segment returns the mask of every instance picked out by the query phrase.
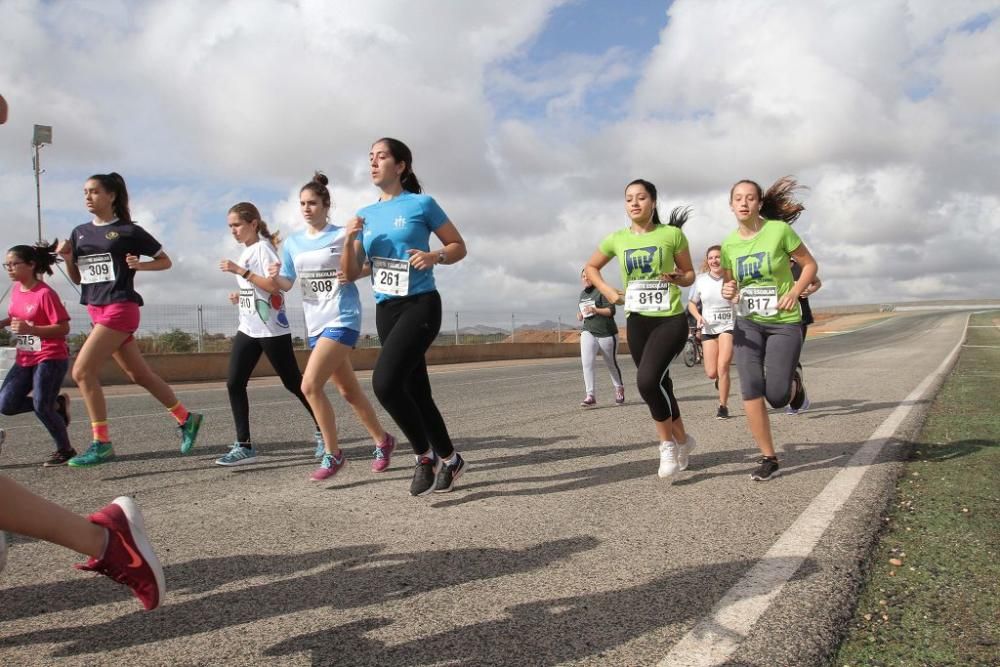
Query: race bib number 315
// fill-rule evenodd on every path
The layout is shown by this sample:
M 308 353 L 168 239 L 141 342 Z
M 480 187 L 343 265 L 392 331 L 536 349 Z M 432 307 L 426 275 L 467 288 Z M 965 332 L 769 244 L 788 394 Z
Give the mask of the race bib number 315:
M 116 277 L 113 261 L 110 253 L 104 253 L 102 254 L 88 255 L 79 257 L 77 264 L 80 275 L 80 282 L 84 284 L 91 284 L 107 282 L 113 282 Z
M 741 290 L 739 307 L 741 316 L 757 315 L 767 317 L 776 315 L 778 311 L 777 307 L 778 299 L 776 286 L 765 286 L 761 287 L 748 287 Z
M 373 290 L 379 293 L 396 296 L 404 296 L 408 294 L 409 288 L 409 261 L 374 257 L 372 259 Z
M 670 291 L 670 283 L 656 280 L 635 280 L 628 283 L 625 296 L 625 309 L 630 312 L 651 312 L 666 311 L 671 308 Z

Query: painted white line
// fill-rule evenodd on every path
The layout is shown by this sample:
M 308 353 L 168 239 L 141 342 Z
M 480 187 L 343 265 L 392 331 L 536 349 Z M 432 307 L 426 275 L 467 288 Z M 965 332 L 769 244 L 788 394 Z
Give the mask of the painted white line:
M 920 404 L 931 386 L 952 367 L 965 339 L 964 329 L 961 338 L 937 369 L 925 378 L 893 411 L 760 560 L 745 576 L 738 581 L 702 620 L 674 646 L 657 667 L 708 667 L 721 664 L 728 660 L 747 636 L 754 625 L 808 556 L 879 453 L 916 405 Z
M 1000 349 L 1000 346 L 994 345 L 963 345 L 963 347 L 968 348 L 975 348 L 996 349 Z

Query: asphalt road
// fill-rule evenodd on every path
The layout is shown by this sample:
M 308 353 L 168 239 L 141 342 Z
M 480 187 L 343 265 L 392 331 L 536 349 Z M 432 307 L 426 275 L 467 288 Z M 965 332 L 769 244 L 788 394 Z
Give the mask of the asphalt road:
M 32 414 L 3 419 L 8 435 L 0 469 L 40 494 L 83 514 L 121 494 L 136 495 L 165 568 L 169 593 L 162 609 L 145 614 L 124 587 L 69 567 L 76 555 L 49 544 L 13 537 L 6 570 L 0 576 L 0 665 L 64 664 L 631 665 L 657 664 L 762 557 L 907 395 L 940 364 L 962 336 L 964 313 L 900 314 L 857 332 L 808 341 L 803 357 L 812 408 L 800 416 L 772 415 L 784 475 L 769 483 L 752 483 L 747 476 L 757 457 L 736 397 L 728 421 L 716 421 L 714 389 L 700 367 L 671 369 L 686 425 L 699 441 L 688 470 L 669 486 L 657 477 L 658 456 L 652 423 L 634 388 L 634 366 L 624 355 L 628 405 L 615 408 L 609 379 L 598 364 L 598 408 L 582 410 L 583 385 L 577 359 L 443 367 L 433 370 L 433 387 L 455 442 L 471 466 L 453 493 L 416 498 L 407 495 L 413 459 L 402 449 L 385 475 L 369 473 L 371 443 L 339 397 L 334 400 L 349 465 L 329 484 L 310 483 L 312 427 L 303 409 L 280 387 L 256 381 L 251 390 L 254 438 L 264 455 L 260 464 L 233 469 L 212 465 L 232 441 L 233 429 L 224 386 L 179 386 L 181 399 L 208 416 L 194 453 L 181 457 L 170 418 L 154 399 L 139 393 L 108 398 L 118 461 L 89 470 L 43 469 L 39 465 L 52 447 Z M 818 542 L 734 652 L 728 665 L 821 665 L 847 614 L 859 574 L 897 470 L 898 442 L 886 446 Z M 82 446 L 89 438 L 82 401 L 74 401 L 71 437 Z M 926 402 L 919 402 L 895 432 L 902 441 L 916 433 Z

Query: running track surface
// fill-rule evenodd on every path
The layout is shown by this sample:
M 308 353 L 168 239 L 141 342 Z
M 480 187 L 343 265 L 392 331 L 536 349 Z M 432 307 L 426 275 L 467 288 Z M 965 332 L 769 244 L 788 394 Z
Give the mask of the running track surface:
M 856 332 L 808 341 L 803 357 L 812 408 L 800 417 L 771 413 L 784 475 L 770 483 L 752 483 L 747 476 L 757 457 L 735 391 L 729 421 L 716 421 L 714 390 L 700 368 L 671 367 L 686 426 L 699 442 L 688 469 L 669 486 L 657 477 L 657 449 L 649 414 L 637 395 L 631 358 L 619 357 L 626 379 L 628 405 L 615 408 L 610 381 L 598 363 L 598 408 L 582 410 L 583 385 L 578 359 L 432 368 L 435 395 L 470 469 L 453 493 L 414 499 L 407 494 L 413 460 L 404 444 L 385 475 L 369 473 L 371 444 L 340 397 L 333 399 L 349 465 L 328 485 L 306 481 L 313 467 L 310 421 L 296 400 L 269 379 L 251 387 L 252 426 L 263 460 L 255 465 L 229 469 L 212 465 L 232 441 L 233 429 L 224 386 L 179 386 L 181 400 L 208 417 L 193 455 L 181 457 L 171 419 L 151 397 L 138 393 L 108 398 L 118 461 L 91 470 L 41 469 L 51 447 L 46 433 L 30 414 L 3 420 L 8 433 L 0 469 L 34 491 L 83 514 L 122 494 L 136 495 L 166 572 L 169 595 L 162 609 L 144 614 L 128 591 L 99 576 L 73 571 L 74 554 L 54 546 L 13 536 L 7 568 L 0 576 L 0 665 L 60 664 L 657 665 L 762 557 L 907 395 L 944 360 L 963 334 L 965 313 L 917 313 L 897 316 Z M 846 619 L 859 571 L 898 468 L 899 443 L 889 443 L 821 538 L 747 635 L 738 637 L 730 665 L 822 665 L 836 631 Z M 76 400 L 70 434 L 80 450 L 89 436 L 83 404 Z M 919 400 L 897 431 L 901 439 L 913 437 L 927 402 Z

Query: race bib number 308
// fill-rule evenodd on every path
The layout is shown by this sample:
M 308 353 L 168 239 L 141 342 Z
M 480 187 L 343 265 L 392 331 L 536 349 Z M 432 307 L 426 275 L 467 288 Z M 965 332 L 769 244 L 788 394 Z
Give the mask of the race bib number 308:
M 300 278 L 303 300 L 315 302 L 333 299 L 336 293 L 339 283 L 336 270 L 305 271 L 301 272 Z
M 757 315 L 767 317 L 776 315 L 778 311 L 777 305 L 778 299 L 776 286 L 764 286 L 760 287 L 748 287 L 741 290 L 739 306 L 741 316 Z
M 80 282 L 84 284 L 91 284 L 107 282 L 113 282 L 116 277 L 113 261 L 110 253 L 105 253 L 101 254 L 79 256 L 77 264 L 80 275 Z
M 628 283 L 625 296 L 625 309 L 630 312 L 649 312 L 666 311 L 671 308 L 670 289 L 670 283 L 656 280 L 635 280 Z
M 376 257 L 372 257 L 373 290 L 379 293 L 396 296 L 404 296 L 408 294 L 409 288 L 409 270 L 410 266 L 408 261 Z

